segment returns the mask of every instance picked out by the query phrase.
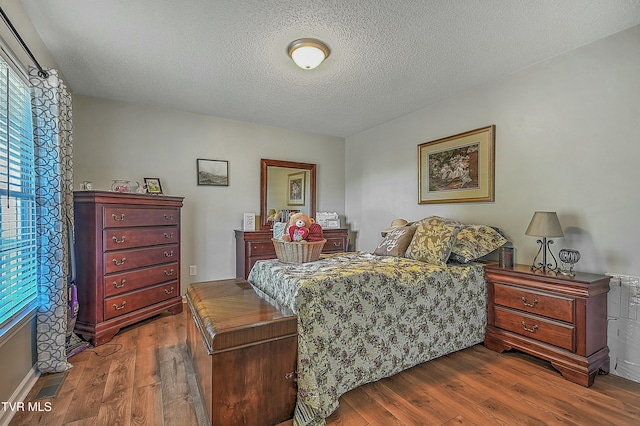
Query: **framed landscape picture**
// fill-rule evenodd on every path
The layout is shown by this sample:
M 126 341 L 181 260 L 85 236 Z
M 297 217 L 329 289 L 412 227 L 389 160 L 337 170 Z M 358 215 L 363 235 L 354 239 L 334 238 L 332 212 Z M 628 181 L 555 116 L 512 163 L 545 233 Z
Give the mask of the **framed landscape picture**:
M 494 201 L 494 189 L 495 125 L 485 127 L 418 145 L 419 174 L 419 204 L 467 202 L 479 202 Z
M 228 165 L 228 161 L 222 160 L 197 159 L 197 185 L 214 186 L 229 186 Z

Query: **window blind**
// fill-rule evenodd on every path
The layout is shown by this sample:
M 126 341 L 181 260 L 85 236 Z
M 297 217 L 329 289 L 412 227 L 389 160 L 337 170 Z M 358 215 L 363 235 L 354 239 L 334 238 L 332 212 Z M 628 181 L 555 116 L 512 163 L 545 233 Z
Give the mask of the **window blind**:
M 0 58 L 0 280 L 0 330 L 4 329 L 23 312 L 33 306 L 37 298 L 37 257 L 35 193 L 34 153 L 30 93 L 29 87 L 7 63 L 4 59 Z

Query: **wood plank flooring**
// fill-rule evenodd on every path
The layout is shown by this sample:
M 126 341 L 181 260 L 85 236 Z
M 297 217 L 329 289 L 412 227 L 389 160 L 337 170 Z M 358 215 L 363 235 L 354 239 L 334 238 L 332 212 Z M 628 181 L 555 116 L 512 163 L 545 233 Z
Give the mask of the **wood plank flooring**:
M 342 396 L 339 409 L 326 420 L 329 426 L 442 425 L 464 424 L 469 425 L 640 425 L 640 384 L 613 375 L 597 376 L 593 387 L 585 388 L 565 380 L 547 362 L 516 352 L 499 354 L 479 345 L 418 366 L 388 378 L 361 387 Z M 73 365 L 56 397 L 39 400 L 42 406 L 49 402 L 52 410 L 45 412 L 17 412 L 10 426 L 25 425 L 104 425 L 203 426 L 208 425 L 186 346 L 186 312 L 176 316 L 164 314 L 123 330 L 108 344 L 85 351 L 70 360 Z M 30 393 L 27 401 L 32 401 L 44 379 L 40 378 Z

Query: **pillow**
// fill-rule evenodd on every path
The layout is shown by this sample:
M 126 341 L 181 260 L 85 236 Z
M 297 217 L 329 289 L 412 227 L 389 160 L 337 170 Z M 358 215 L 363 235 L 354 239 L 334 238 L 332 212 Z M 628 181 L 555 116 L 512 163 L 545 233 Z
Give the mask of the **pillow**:
M 437 216 L 430 216 L 419 220 L 412 223 L 410 224 L 413 225 L 418 226 L 424 223 L 432 224 L 442 223 L 446 224 L 463 226 L 464 224 L 461 222 L 452 219 L 448 219 Z
M 384 256 L 391 256 L 404 257 L 407 248 L 411 242 L 416 230 L 416 226 L 402 226 L 404 227 L 399 227 L 387 232 L 384 238 L 377 248 L 375 249 L 374 254 Z
M 414 236 L 405 253 L 406 258 L 417 260 L 432 264 L 444 266 L 450 254 L 460 228 L 458 224 L 448 224 L 443 222 L 441 217 L 436 219 L 430 220 L 421 220 L 416 229 Z
M 491 227 L 483 225 L 464 225 L 457 235 L 457 237 L 451 252 L 450 260 L 459 263 L 468 263 L 476 260 L 492 252 L 509 241 L 501 233 Z

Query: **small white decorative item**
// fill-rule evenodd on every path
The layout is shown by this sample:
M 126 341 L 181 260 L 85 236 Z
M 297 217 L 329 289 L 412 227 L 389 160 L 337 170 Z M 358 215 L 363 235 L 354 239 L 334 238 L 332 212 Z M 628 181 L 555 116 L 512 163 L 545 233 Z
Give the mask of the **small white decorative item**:
M 243 216 L 243 230 L 246 231 L 255 231 L 255 213 L 244 213 Z
M 324 229 L 336 229 L 340 228 L 340 221 L 339 216 L 337 212 L 316 212 L 315 221 Z
M 140 182 L 136 182 L 137 184 L 136 193 L 143 194 L 147 193 L 147 185 L 141 184 Z

